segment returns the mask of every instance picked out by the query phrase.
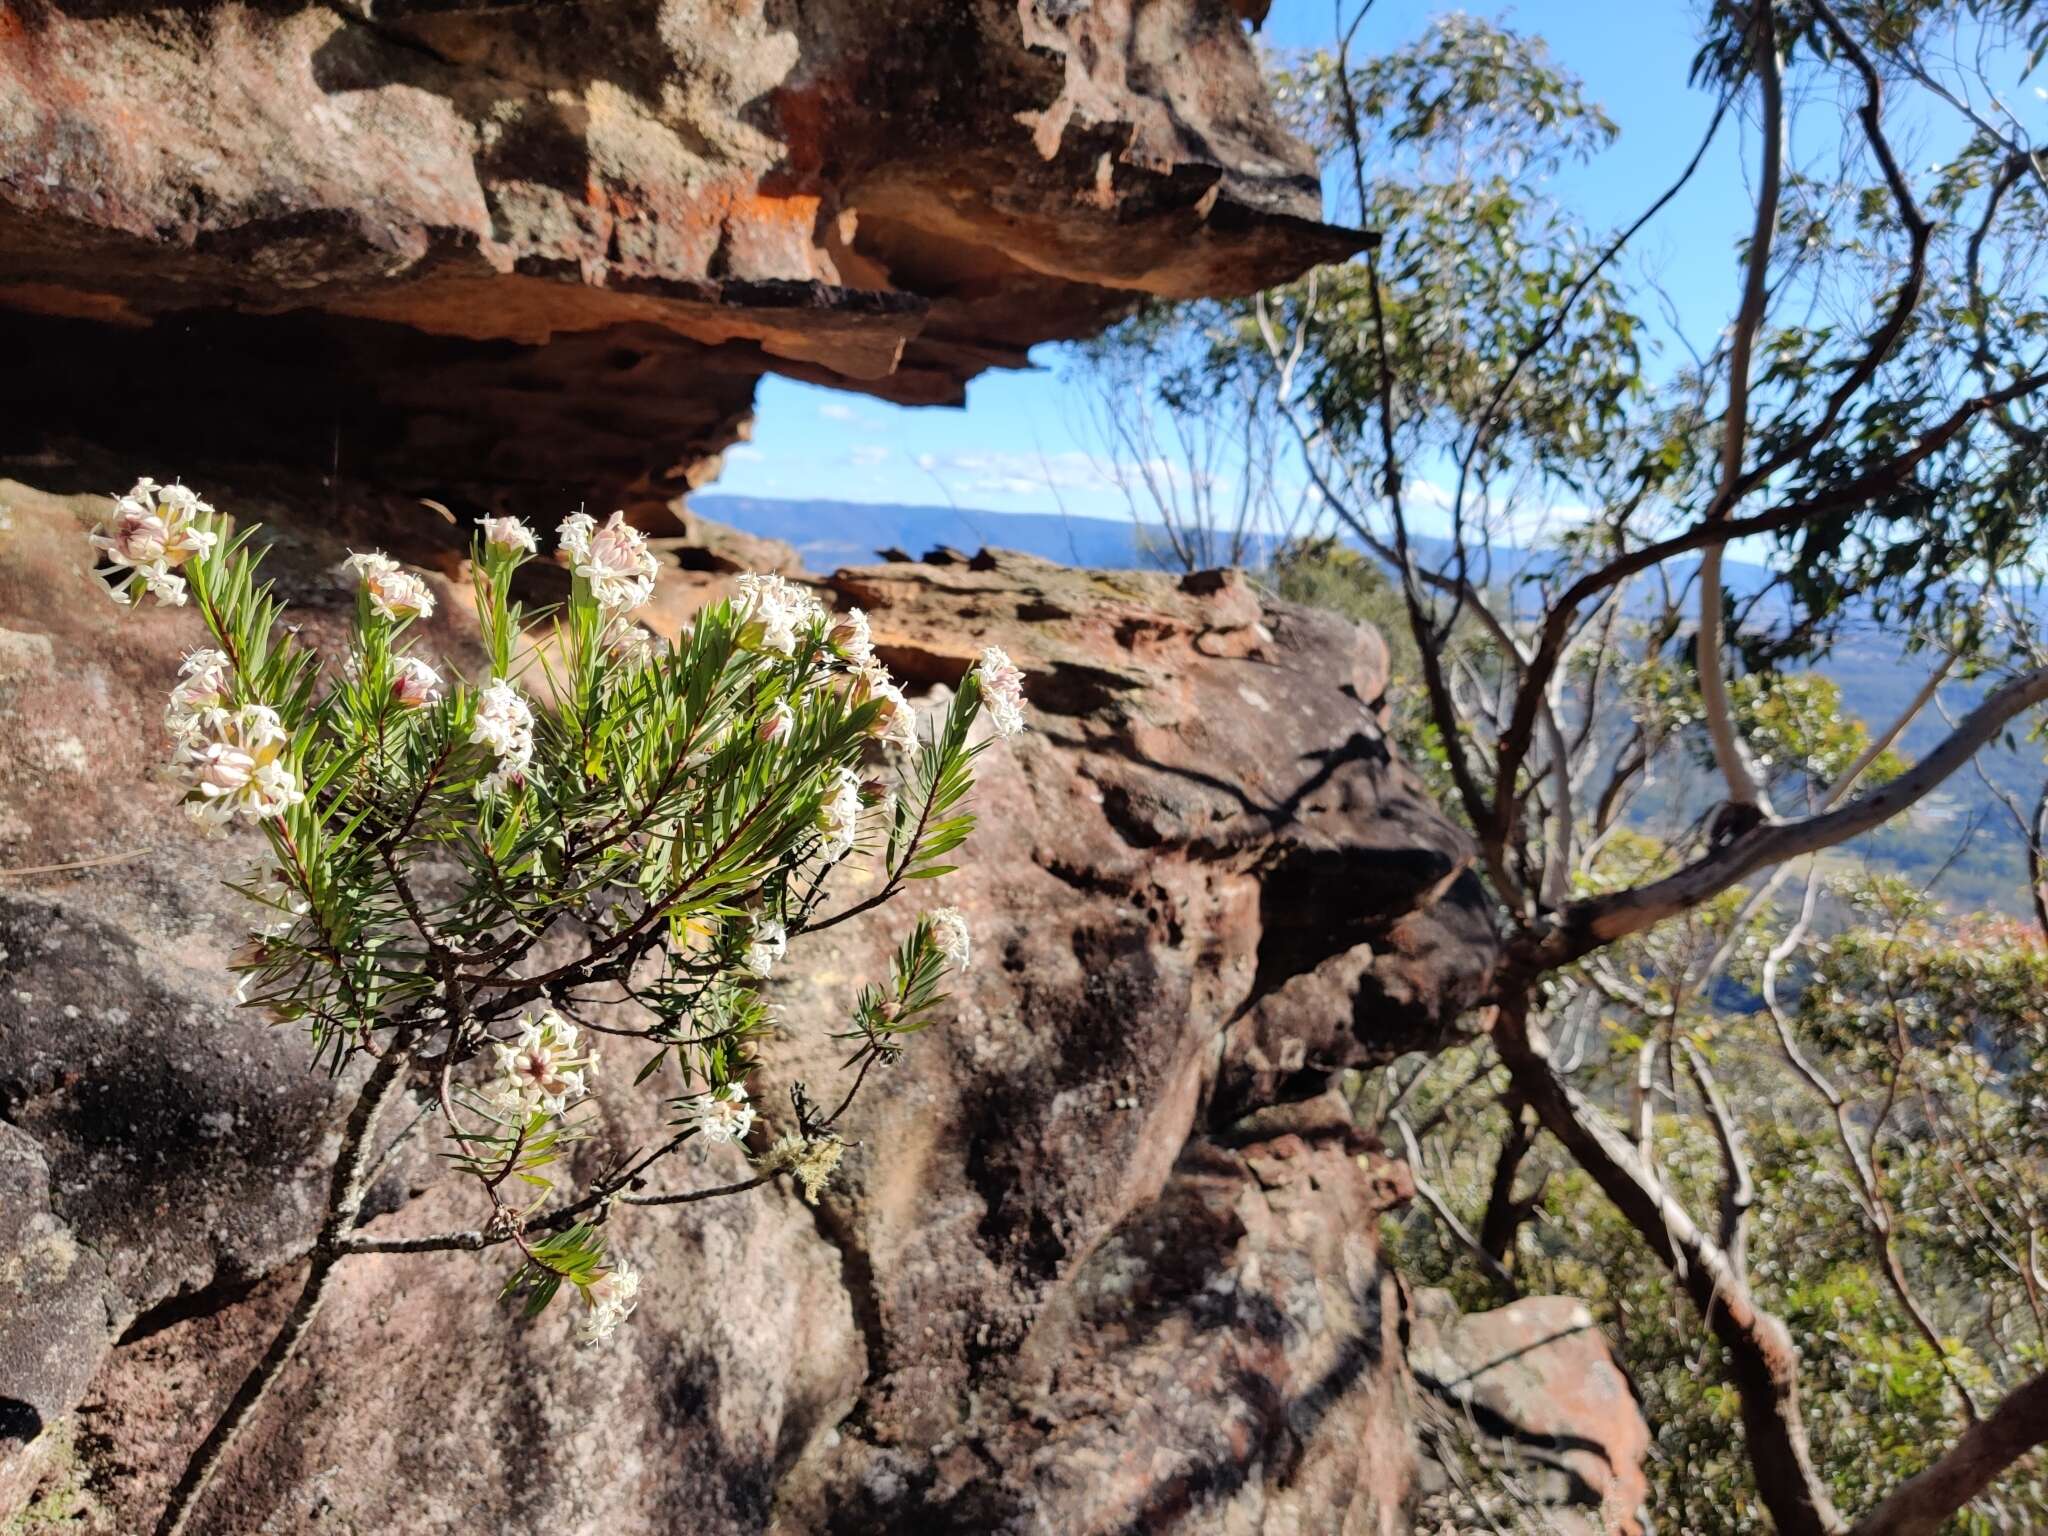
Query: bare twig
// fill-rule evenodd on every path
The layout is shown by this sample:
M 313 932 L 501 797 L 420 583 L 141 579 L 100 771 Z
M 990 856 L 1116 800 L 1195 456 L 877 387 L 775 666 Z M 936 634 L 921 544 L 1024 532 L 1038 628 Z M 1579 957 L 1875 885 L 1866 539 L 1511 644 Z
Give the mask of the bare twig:
M 1404 1115 L 1397 1110 L 1388 1118 L 1401 1136 L 1416 1193 L 1446 1230 L 1470 1254 L 1492 1281 L 1505 1302 L 1519 1299 L 1522 1292 L 1500 1260 L 1478 1241 L 1427 1179 L 1418 1142 Z

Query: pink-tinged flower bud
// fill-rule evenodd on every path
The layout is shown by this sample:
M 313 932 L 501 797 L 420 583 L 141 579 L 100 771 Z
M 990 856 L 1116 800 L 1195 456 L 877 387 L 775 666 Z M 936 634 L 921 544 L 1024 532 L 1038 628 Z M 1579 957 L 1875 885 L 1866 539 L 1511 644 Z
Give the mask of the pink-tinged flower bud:
M 538 543 L 536 533 L 519 519 L 511 516 L 492 516 L 476 520 L 482 529 L 485 543 L 492 551 L 513 556 L 531 555 L 537 551 Z
M 138 588 L 173 606 L 185 602 L 185 582 L 174 572 L 179 565 L 212 549 L 219 536 L 203 525 L 212 508 L 184 486 L 161 486 L 145 477 L 117 501 L 107 520 L 91 535 L 90 543 L 115 570 L 107 577 L 112 594 L 123 603 L 134 601 Z
M 375 611 L 387 619 L 400 621 L 416 617 L 431 617 L 435 607 L 435 598 L 422 579 L 402 568 L 398 563 L 380 552 L 353 553 L 345 563 L 357 573 Z
M 861 669 L 876 665 L 868 619 L 861 608 L 853 608 L 835 619 L 828 635 L 829 643 L 851 668 Z
M 980 683 L 983 706 L 997 735 L 1006 738 L 1025 729 L 1023 687 L 1024 675 L 1000 648 L 990 647 L 984 650 L 975 671 Z
M 229 742 L 206 742 L 195 750 L 190 761 L 194 780 L 204 791 L 220 795 L 229 795 L 245 787 L 253 780 L 257 766 L 256 758 L 249 752 Z
M 602 610 L 624 612 L 642 606 L 652 597 L 660 565 L 648 549 L 645 535 L 625 523 L 622 512 L 615 512 L 603 526 L 597 528 L 585 514 L 578 514 L 563 523 L 561 544 L 571 556 L 573 573 L 589 582 L 591 594 Z
M 393 661 L 392 693 L 395 700 L 404 707 L 414 709 L 432 707 L 444 698 L 444 681 L 430 664 L 414 656 L 400 656 Z
M 785 739 L 794 728 L 795 716 L 787 702 L 778 701 L 762 719 L 756 730 L 757 738 L 764 743 L 770 743 Z
M 134 566 L 152 565 L 164 560 L 170 537 L 169 529 L 162 518 L 152 511 L 124 503 L 117 511 L 105 535 L 107 552 L 123 563 Z

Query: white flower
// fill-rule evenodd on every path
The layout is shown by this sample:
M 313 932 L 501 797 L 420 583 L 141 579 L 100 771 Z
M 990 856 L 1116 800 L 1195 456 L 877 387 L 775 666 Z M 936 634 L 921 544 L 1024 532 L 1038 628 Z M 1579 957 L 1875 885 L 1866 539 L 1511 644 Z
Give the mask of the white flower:
M 785 656 L 793 655 L 799 632 L 823 620 L 823 609 L 811 593 L 775 574 L 745 573 L 736 578 L 737 604 L 748 622 L 749 633 L 755 624 L 762 626 L 758 638 L 748 635 L 748 644 Z
M 535 532 L 519 519 L 512 516 L 491 516 L 477 520 L 487 546 L 498 552 L 511 555 L 529 555 L 537 552 L 538 542 Z
M 203 520 L 214 510 L 183 485 L 162 486 L 144 477 L 125 495 L 118 499 L 108 517 L 90 537 L 92 545 L 117 571 L 109 580 L 112 596 L 125 603 L 134 600 L 136 584 L 168 605 L 182 605 L 186 599 L 186 585 L 173 571 L 192 557 L 208 552 L 217 541 L 217 534 L 203 526 Z
M 859 816 L 862 808 L 859 781 L 849 769 L 834 769 L 834 778 L 821 806 L 820 815 L 824 856 L 829 859 L 839 858 L 851 850 L 857 837 Z
M 502 1076 L 493 1095 L 507 1105 L 559 1116 L 570 1101 L 587 1092 L 586 1074 L 596 1071 L 596 1054 L 578 1055 L 579 1032 L 576 1026 L 551 1008 L 525 1011 L 520 1020 L 520 1032 L 514 1041 L 495 1043 L 494 1050 Z
M 503 679 L 494 679 L 479 693 L 471 738 L 473 743 L 487 746 L 500 757 L 531 756 L 534 721 L 532 711 L 512 684 Z
M 785 738 L 795 726 L 795 715 L 787 701 L 777 701 L 762 719 L 756 730 L 757 738 L 764 743 L 771 743 Z
M 988 647 L 983 652 L 975 671 L 979 679 L 983 703 L 998 736 L 1007 737 L 1025 729 L 1023 709 L 1023 674 L 1000 648 Z
M 500 759 L 494 769 L 476 783 L 474 793 L 479 800 L 489 800 L 524 781 L 532 760 L 534 719 L 530 708 L 508 681 L 496 678 L 479 693 L 471 737 L 472 743 L 489 747 Z
M 711 1143 L 735 1143 L 742 1140 L 750 1130 L 756 1115 L 744 1085 L 730 1082 L 721 1088 L 679 1100 L 680 1116 L 676 1123 L 680 1129 L 695 1131 Z
M 203 648 L 187 654 L 180 667 L 180 680 L 171 690 L 165 716 L 166 728 L 175 739 L 186 740 L 197 734 L 206 711 L 227 707 L 232 677 L 232 665 L 228 656 L 217 649 Z
M 597 526 L 595 519 L 587 514 L 578 512 L 563 519 L 557 528 L 558 546 L 561 552 L 571 558 L 572 563 L 586 560 L 591 537 Z
M 204 711 L 176 753 L 174 764 L 188 774 L 198 797 L 187 802 L 195 818 L 220 826 L 238 814 L 254 821 L 276 816 L 305 797 L 294 775 L 280 757 L 289 739 L 275 711 L 259 704 L 233 710 L 215 708 Z
M 828 636 L 829 642 L 851 669 L 862 670 L 876 666 L 869 622 L 863 610 L 853 608 L 835 618 Z
M 345 564 L 358 575 L 374 610 L 387 619 L 399 621 L 416 617 L 430 617 L 435 607 L 435 597 L 421 578 L 405 570 L 395 561 L 380 552 L 351 553 Z
M 408 708 L 424 708 L 439 703 L 444 696 L 444 683 L 436 669 L 420 658 L 404 655 L 393 660 L 392 694 L 401 705 Z
M 604 643 L 608 651 L 618 665 L 629 672 L 640 670 L 656 661 L 665 651 L 663 642 L 648 630 L 620 616 L 614 620 L 606 632 Z
M 579 1322 L 576 1331 L 577 1342 L 587 1345 L 607 1340 L 635 1308 L 640 1282 L 637 1272 L 623 1261 L 615 1259 L 610 1267 L 582 1291 L 590 1309 Z
M 591 521 L 580 513 L 562 524 L 562 547 L 571 553 L 574 574 L 589 581 L 592 596 L 603 610 L 623 612 L 642 606 L 651 598 L 660 566 L 646 545 L 646 535 L 626 524 L 622 512 L 617 512 L 600 528 L 577 527 L 572 547 L 570 524 Z
M 531 767 L 530 758 L 509 756 L 501 759 L 496 767 L 476 781 L 472 793 L 478 801 L 491 801 L 525 784 Z
M 855 694 L 857 700 L 880 700 L 881 707 L 871 728 L 872 733 L 892 748 L 908 752 L 915 751 L 919 745 L 915 711 L 884 668 L 873 666 L 859 671 Z
M 742 961 L 743 968 L 753 977 L 766 979 L 787 952 L 787 934 L 783 924 L 772 921 L 756 923 L 751 940 Z
M 952 970 L 963 973 L 970 968 L 971 950 L 970 931 L 963 915 L 957 908 L 944 907 L 931 910 L 926 916 L 934 945 Z

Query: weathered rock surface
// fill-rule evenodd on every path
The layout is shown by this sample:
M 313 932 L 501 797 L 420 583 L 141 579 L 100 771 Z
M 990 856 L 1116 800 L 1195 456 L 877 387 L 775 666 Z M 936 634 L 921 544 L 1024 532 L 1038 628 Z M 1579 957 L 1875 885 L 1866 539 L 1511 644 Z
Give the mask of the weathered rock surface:
M 1527 1297 L 1486 1313 L 1461 1315 L 1447 1292 L 1423 1290 L 1414 1299 L 1408 1358 L 1416 1381 L 1431 1403 L 1421 1529 L 1498 1529 L 1571 1536 L 1644 1536 L 1649 1488 L 1642 1464 L 1650 1444 L 1648 1430 L 1627 1375 L 1582 1301 L 1560 1296 Z M 1505 1477 L 1473 1476 L 1480 1469 L 1505 1470 Z
M 1033 343 L 1091 333 L 1145 295 L 1246 293 L 1358 248 L 1359 236 L 1321 226 L 1314 161 L 1276 122 L 1235 11 L 1218 0 L 292 0 L 0 0 L 0 347 L 40 366 L 0 373 L 1 449 L 76 435 L 201 464 L 283 463 L 342 473 L 449 502 L 548 510 L 588 497 L 648 514 L 710 476 L 749 415 L 756 377 L 770 370 L 913 403 L 955 403 L 982 369 L 1024 366 Z
M 313 1336 L 210 1506 L 207 1531 L 899 1531 L 1375 1533 L 1400 1529 L 1414 1464 L 1395 1284 L 1379 1266 L 1374 1215 L 1404 1194 L 1403 1175 L 1359 1145 L 1322 1089 L 1337 1068 L 1441 1038 L 1483 982 L 1493 951 L 1460 841 L 1386 749 L 1375 713 L 1384 652 L 1344 622 L 1264 602 L 1239 579 L 1102 576 L 1005 555 L 844 572 L 838 595 L 867 607 L 886 656 L 919 687 L 949 687 L 984 643 L 1006 645 L 1028 670 L 1035 728 L 986 759 L 973 861 L 942 892 L 974 921 L 979 955 L 956 1011 L 855 1104 L 846 1176 L 815 1211 L 782 1190 L 621 1221 L 615 1240 L 647 1273 L 639 1311 L 614 1354 L 576 1351 L 558 1314 L 527 1325 L 492 1299 L 502 1266 L 464 1254 L 351 1260 Z M 0 1276 L 0 1431 L 16 1481 L 71 1476 L 106 1530 L 136 1530 L 277 1316 L 314 1223 L 315 1178 L 336 1129 L 335 1101 L 296 1037 L 233 1009 L 219 963 L 241 924 L 217 877 L 251 851 L 245 840 L 198 841 L 151 773 L 161 696 L 198 626 L 188 612 L 121 613 L 94 593 L 80 532 L 96 506 L 0 482 L 12 526 L 0 535 L 0 869 L 122 858 L 0 882 L 0 1164 L 10 1179 Z M 756 1096 L 772 1107 L 787 1081 L 833 1082 L 835 1021 L 897 926 L 886 912 L 823 935 L 777 989 L 789 1029 Z M 282 519 L 277 572 L 316 641 L 333 636 L 347 595 L 333 562 L 391 510 L 343 491 L 321 516 L 222 495 L 237 512 Z M 393 1150 L 371 1200 L 380 1231 L 430 1231 L 475 1215 L 416 1138 Z M 656 1134 L 653 1101 L 610 1095 L 594 1162 Z M 732 1150 L 674 1170 L 678 1185 L 723 1183 L 740 1167 Z M 463 653 L 460 584 L 446 582 L 435 643 Z M 1304 975 L 1321 979 L 1289 1031 L 1285 998 Z

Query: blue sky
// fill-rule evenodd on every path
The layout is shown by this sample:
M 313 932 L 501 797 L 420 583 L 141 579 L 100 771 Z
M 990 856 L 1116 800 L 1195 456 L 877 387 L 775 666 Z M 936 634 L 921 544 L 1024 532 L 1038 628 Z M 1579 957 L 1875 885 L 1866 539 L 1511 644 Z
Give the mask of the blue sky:
M 769 378 L 762 383 L 754 441 L 730 452 L 717 492 L 787 498 L 909 503 L 1126 517 L 1125 502 L 1101 474 L 1078 393 L 1061 379 L 1061 348 L 1038 348 L 1033 372 L 988 373 L 970 385 L 965 410 L 899 408 L 856 395 Z M 1712 100 L 1686 84 L 1703 0 L 1544 0 L 1503 11 L 1464 6 L 1548 39 L 1554 60 L 1575 73 L 1622 130 L 1618 142 L 1589 165 L 1559 175 L 1559 193 L 1598 225 L 1624 225 L 1668 185 L 1694 151 L 1711 113 Z M 1745 180 L 1755 156 L 1753 137 L 1740 124 L 1724 128 L 1702 169 L 1656 223 L 1637 237 L 1626 260 L 1657 273 L 1676 302 L 1679 320 L 1703 351 L 1731 307 L 1739 281 L 1734 247 L 1749 212 Z M 1325 43 L 1333 27 L 1328 0 L 1276 0 L 1263 33 L 1267 46 L 1286 51 Z M 1362 50 L 1386 50 L 1419 33 L 1446 6 L 1439 0 L 1379 0 L 1361 32 Z

